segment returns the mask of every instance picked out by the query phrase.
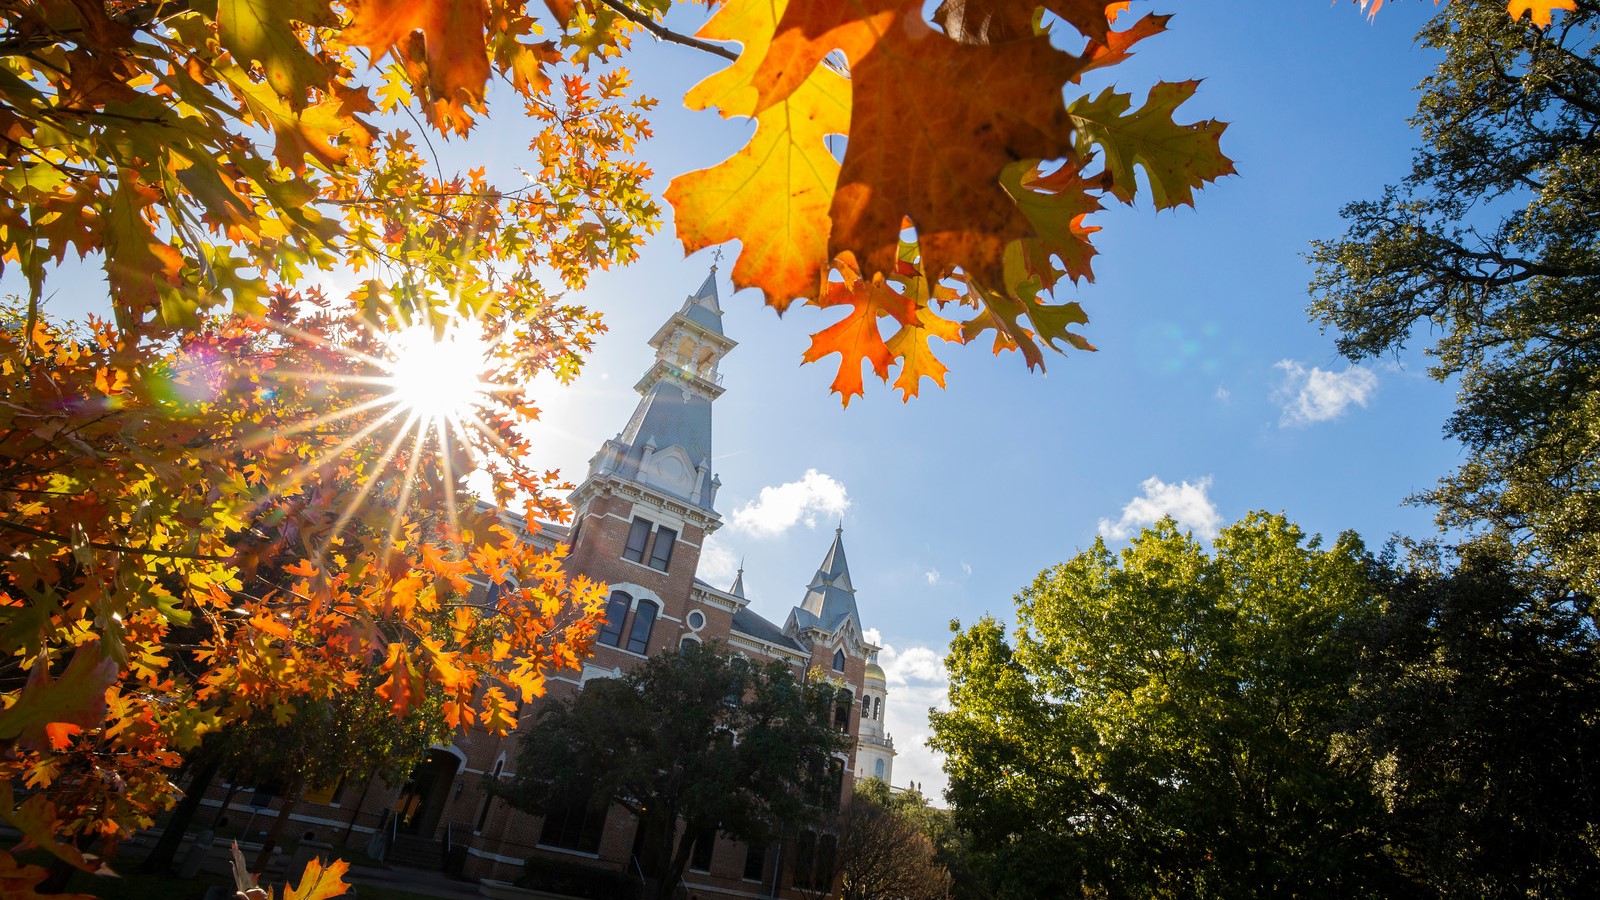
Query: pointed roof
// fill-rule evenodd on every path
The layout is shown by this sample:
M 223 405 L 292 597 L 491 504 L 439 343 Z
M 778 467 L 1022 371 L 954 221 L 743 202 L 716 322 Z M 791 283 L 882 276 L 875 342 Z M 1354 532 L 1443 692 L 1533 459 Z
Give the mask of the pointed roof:
M 846 618 L 854 617 L 859 625 L 860 620 L 842 541 L 842 528 L 841 524 L 822 563 L 807 588 L 807 592 L 799 608 L 816 619 L 820 626 L 834 632 Z
M 734 581 L 728 592 L 733 595 L 742 599 L 745 597 L 743 582 L 742 578 L 744 569 L 741 563 Z
M 702 286 L 693 294 L 686 299 L 682 314 L 697 324 L 718 335 L 724 334 L 721 321 L 722 311 L 720 307 L 716 279 L 717 267 L 713 264 Z

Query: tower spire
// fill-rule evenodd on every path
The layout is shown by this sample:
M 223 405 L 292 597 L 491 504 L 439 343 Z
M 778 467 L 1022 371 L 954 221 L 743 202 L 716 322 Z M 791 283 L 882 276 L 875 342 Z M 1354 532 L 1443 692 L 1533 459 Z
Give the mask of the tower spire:
M 842 539 L 842 520 L 829 549 L 808 587 L 806 595 L 799 607 L 817 618 L 825 628 L 832 630 L 846 617 L 855 617 L 860 622 Z
M 642 397 L 625 427 L 591 463 L 591 475 L 604 471 L 657 488 L 712 512 L 719 482 L 710 470 L 712 455 L 712 402 L 723 393 L 718 366 L 722 358 L 737 345 L 723 333 L 714 264 L 703 283 L 661 326 L 648 343 L 657 355 L 635 387 Z

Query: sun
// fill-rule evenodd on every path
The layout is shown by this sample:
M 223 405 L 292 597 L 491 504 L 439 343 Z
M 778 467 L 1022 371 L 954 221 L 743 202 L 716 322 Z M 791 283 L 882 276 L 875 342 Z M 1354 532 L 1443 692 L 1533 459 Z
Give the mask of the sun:
M 490 346 L 484 337 L 481 324 L 474 320 L 449 325 L 438 336 L 430 326 L 415 325 L 398 332 L 388 340 L 389 359 L 383 365 L 388 373 L 379 381 L 387 386 L 395 403 L 425 424 L 440 421 L 459 422 L 472 417 L 494 390 L 494 386 L 482 380 L 484 372 L 490 368 Z

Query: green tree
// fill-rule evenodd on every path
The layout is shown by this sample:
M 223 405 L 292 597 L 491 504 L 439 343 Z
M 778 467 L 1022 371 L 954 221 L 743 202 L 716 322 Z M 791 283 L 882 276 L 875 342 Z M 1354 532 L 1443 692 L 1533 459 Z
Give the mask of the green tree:
M 1440 897 L 1577 897 L 1589 895 L 1600 880 L 1600 796 L 1595 773 L 1600 771 L 1600 665 L 1592 600 L 1549 580 L 1530 576 L 1478 545 L 1454 560 L 1436 551 L 1416 554 L 1404 567 L 1380 568 L 1384 614 L 1351 627 L 1362 653 L 1347 733 L 1340 738 L 1340 754 L 1360 762 L 1386 805 L 1389 831 L 1402 865 Z
M 1600 3 L 1579 0 L 1547 30 L 1508 16 L 1502 0 L 1454 0 L 1418 35 L 1422 45 L 1445 55 L 1436 72 L 1424 80 L 1414 124 L 1423 138 L 1408 176 L 1375 199 L 1345 206 L 1346 235 L 1313 244 L 1312 315 L 1338 332 L 1338 349 L 1352 360 L 1398 350 L 1427 331 L 1434 378 L 1459 381 L 1459 407 L 1444 429 L 1470 450 L 1463 466 L 1416 499 L 1438 505 L 1440 524 L 1496 532 L 1527 556 L 1593 593 L 1600 582 L 1600 410 L 1600 138 Z
M 760 663 L 726 653 L 716 645 L 689 644 L 678 652 L 656 655 L 619 678 L 590 680 L 576 697 L 550 704 L 522 737 L 515 777 L 495 791 L 517 808 L 543 814 L 554 803 L 587 802 L 596 806 L 619 804 L 637 819 L 647 857 L 640 862 L 657 880 L 657 897 L 671 897 L 697 842 L 718 831 L 737 839 L 762 844 L 777 841 L 801 824 L 817 820 L 840 799 L 826 794 L 838 788 L 829 778 L 828 758 L 848 744 L 831 723 L 838 687 L 820 676 L 799 680 L 783 661 Z
M 1376 828 L 1382 811 L 1361 778 L 1330 761 L 1330 745 L 1357 649 L 1334 625 L 1374 613 L 1363 545 L 1348 533 L 1325 549 L 1282 517 L 1256 513 L 1223 531 L 1212 555 L 1168 519 L 1145 531 L 1118 557 L 1101 543 L 1040 575 L 1017 599 L 1018 626 L 1011 640 L 992 616 L 956 633 L 946 664 L 951 676 L 951 710 L 933 715 L 933 746 L 945 753 L 956 823 L 972 832 L 978 864 L 1001 896 L 1070 896 L 1092 890 L 1133 897 L 1391 896 L 1400 886 Z

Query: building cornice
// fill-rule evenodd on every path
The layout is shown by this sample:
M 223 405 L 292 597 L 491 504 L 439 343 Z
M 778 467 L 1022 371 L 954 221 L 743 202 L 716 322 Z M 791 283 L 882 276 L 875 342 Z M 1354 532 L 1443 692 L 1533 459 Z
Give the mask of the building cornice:
M 630 478 L 626 478 L 609 471 L 601 471 L 587 478 L 569 497 L 569 504 L 574 508 L 583 508 L 592 497 L 605 496 L 616 496 L 633 501 L 644 501 L 662 508 L 684 520 L 699 527 L 708 535 L 721 527 L 722 521 L 720 515 L 682 498 L 655 489 Z

